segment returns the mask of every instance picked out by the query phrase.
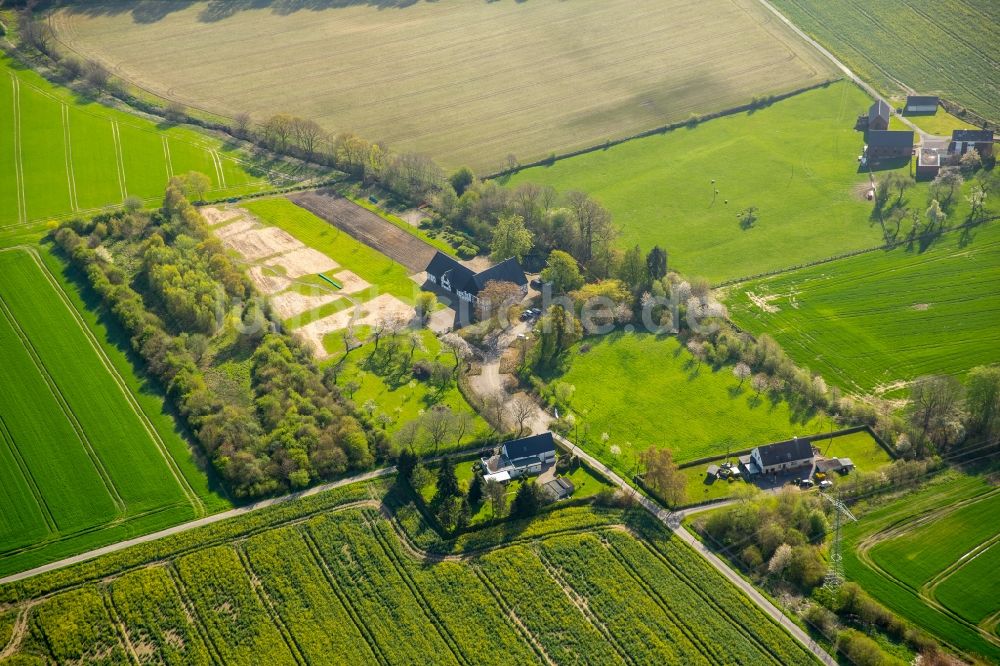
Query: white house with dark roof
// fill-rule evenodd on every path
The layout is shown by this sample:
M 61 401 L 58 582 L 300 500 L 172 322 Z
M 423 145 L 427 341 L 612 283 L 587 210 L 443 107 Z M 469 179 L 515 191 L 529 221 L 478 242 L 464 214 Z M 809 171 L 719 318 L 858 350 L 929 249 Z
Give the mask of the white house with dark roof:
M 545 465 L 555 461 L 555 445 L 551 431 L 507 442 L 501 447 L 500 453 L 489 458 L 482 458 L 482 462 L 485 480 L 492 480 L 502 482 L 527 475 L 540 473 Z
M 483 271 L 476 273 L 452 257 L 438 251 L 432 258 L 426 269 L 427 281 L 447 292 L 454 293 L 460 300 L 475 304 L 478 299 L 478 295 L 490 281 L 510 282 L 518 286 L 523 294 L 527 294 L 528 282 L 527 277 L 516 259 L 510 258 Z
M 740 461 L 751 475 L 781 472 L 807 467 L 811 468 L 815 460 L 815 454 L 809 439 L 795 437 L 791 440 L 780 442 L 754 448 L 749 455 L 741 457 Z

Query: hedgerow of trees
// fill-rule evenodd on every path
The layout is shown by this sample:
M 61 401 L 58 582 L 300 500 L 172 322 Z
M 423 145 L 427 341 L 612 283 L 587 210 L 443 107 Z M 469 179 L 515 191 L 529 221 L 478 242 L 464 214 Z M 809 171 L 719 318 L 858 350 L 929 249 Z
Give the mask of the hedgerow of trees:
M 163 207 L 152 213 L 142 211 L 107 213 L 88 221 L 76 220 L 62 224 L 53 234 L 55 242 L 81 271 L 131 338 L 132 348 L 143 358 L 150 373 L 161 382 L 210 461 L 238 496 L 259 496 L 306 486 L 315 481 L 370 467 L 376 456 L 387 455 L 387 442 L 383 433 L 363 422 L 334 385 L 329 387 L 307 351 L 271 321 L 265 306 L 245 299 L 253 294 L 251 286 L 209 231 L 200 215 L 182 194 L 184 184 L 175 178 L 168 187 Z M 237 401 L 214 391 L 200 362 L 211 337 L 235 338 L 237 347 L 250 351 L 250 394 Z M 116 262 L 115 257 L 139 257 L 132 276 Z

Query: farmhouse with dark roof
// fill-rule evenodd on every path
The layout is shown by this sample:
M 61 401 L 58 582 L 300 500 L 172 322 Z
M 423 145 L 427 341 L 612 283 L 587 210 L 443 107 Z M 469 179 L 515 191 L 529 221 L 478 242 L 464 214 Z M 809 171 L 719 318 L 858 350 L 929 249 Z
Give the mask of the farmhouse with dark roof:
M 427 280 L 446 292 L 454 293 L 460 300 L 472 303 L 476 302 L 479 294 L 490 281 L 511 282 L 518 286 L 523 293 L 527 293 L 528 281 L 523 270 L 515 258 L 510 258 L 481 272 L 476 273 L 450 256 L 438 251 L 431 260 L 426 268 Z
M 815 456 L 810 440 L 805 438 L 792 438 L 794 439 L 754 448 L 746 459 L 740 458 L 750 474 L 766 474 L 785 471 L 807 466 L 811 467 Z
M 992 130 L 970 129 L 958 129 L 952 131 L 952 139 L 948 149 L 950 153 L 958 155 L 963 155 L 970 149 L 975 148 L 983 158 L 993 155 L 993 147 L 994 139 Z
M 911 114 L 932 114 L 936 113 L 938 102 L 938 96 L 926 96 L 912 95 L 907 97 L 904 112 Z
M 551 431 L 540 434 L 510 441 L 503 445 L 499 454 L 481 460 L 485 479 L 501 482 L 529 474 L 541 473 L 543 465 L 553 462 L 555 458 L 555 445 Z
M 884 130 L 882 131 L 869 131 L 867 138 L 867 155 L 869 160 L 875 160 L 886 158 L 911 157 L 914 143 L 914 132 L 910 130 Z

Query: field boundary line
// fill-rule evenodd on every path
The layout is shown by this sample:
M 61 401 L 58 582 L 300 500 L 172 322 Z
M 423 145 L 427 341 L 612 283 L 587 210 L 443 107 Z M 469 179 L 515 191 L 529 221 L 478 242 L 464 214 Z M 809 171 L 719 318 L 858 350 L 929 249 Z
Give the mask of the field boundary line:
M 27 216 L 25 190 L 21 128 L 20 97 L 20 82 L 13 72 L 9 72 L 12 85 L 13 108 L 15 151 L 15 174 L 18 204 L 18 217 L 22 225 L 28 221 Z
M 58 533 L 58 526 L 44 497 L 37 485 L 37 482 L 27 465 L 1 413 L 0 416 L 0 437 L 12 455 L 22 476 L 30 488 L 32 495 L 42 514 L 50 533 Z
M 186 615 L 199 638 L 205 646 L 212 661 L 221 666 L 226 664 L 197 611 L 197 608 L 191 600 L 185 584 L 176 567 L 175 561 L 168 561 L 161 565 L 166 569 L 168 577 L 171 581 Z
M 362 510 L 362 519 L 364 524 L 372 534 L 373 540 L 377 543 L 404 583 L 408 587 L 424 614 L 453 654 L 459 664 L 472 664 L 466 656 L 437 613 L 405 567 L 400 555 L 390 544 L 386 543 L 386 537 L 379 528 L 378 524 L 381 514 L 374 510 Z
M 24 251 L 31 257 L 39 269 L 70 313 L 107 372 L 111 376 L 164 460 L 167 466 L 181 490 L 195 511 L 195 517 L 205 516 L 207 511 L 201 499 L 190 485 L 179 468 L 156 429 L 151 422 L 122 376 L 108 357 L 96 338 L 61 286 L 41 260 L 34 248 L 22 246 L 16 246 L 1 251 Z M 190 442 L 184 442 L 190 447 Z
M 342 588 L 340 584 L 320 550 L 310 527 L 307 523 L 303 522 L 296 530 L 304 543 L 314 562 L 341 603 L 368 646 L 374 657 L 385 666 L 390 664 L 379 645 L 377 640 L 365 623 L 361 621 L 357 610 Z
M 138 666 L 142 663 L 129 636 L 128 631 L 121 619 L 113 603 L 109 589 L 105 587 L 100 590 L 103 604 L 108 614 L 111 625 L 113 626 L 120 642 L 127 655 L 134 664 Z
M 926 595 L 936 597 L 936 590 L 938 586 L 954 575 L 958 573 L 967 565 L 991 548 L 1000 542 L 1000 534 L 995 534 L 981 542 L 954 562 L 923 584 L 920 591 L 922 595 Z
M 293 659 L 300 664 L 308 663 L 297 640 L 288 628 L 277 609 L 273 600 L 266 591 L 257 574 L 253 568 L 241 543 L 234 543 L 232 547 L 238 558 L 244 574 L 247 578 L 254 595 L 258 600 L 262 607 L 281 636 Z
M 169 147 L 169 140 L 166 135 L 161 135 L 161 139 L 165 160 L 165 165 L 167 173 L 168 181 L 173 178 L 173 169 L 170 150 Z
M 60 107 L 61 111 L 64 146 L 64 155 L 66 167 L 67 180 L 71 207 L 74 212 L 79 210 L 75 178 L 75 174 L 72 163 L 72 154 L 71 135 L 69 115 L 69 106 L 63 102 Z
M 33 345 L 13 316 L 4 300 L 0 297 L 0 312 L 10 323 L 46 384 L 53 397 L 59 405 L 64 416 L 76 433 L 81 444 L 102 480 L 109 495 L 119 512 L 118 519 L 125 517 L 127 513 L 127 508 L 98 456 L 92 446 L 82 426 L 45 366 Z
M 116 159 L 120 189 L 123 202 L 127 197 L 127 191 L 125 181 L 125 175 L 123 149 L 119 131 L 118 124 L 116 119 L 111 119 L 111 126 L 116 155 Z
M 589 606 L 585 597 L 563 578 L 558 569 L 538 547 L 529 547 L 530 551 L 534 553 L 549 577 L 563 592 L 569 601 L 581 614 L 585 621 L 593 627 L 599 634 L 603 635 L 614 650 L 625 663 L 632 664 L 637 663 L 630 653 L 623 648 L 610 630 Z

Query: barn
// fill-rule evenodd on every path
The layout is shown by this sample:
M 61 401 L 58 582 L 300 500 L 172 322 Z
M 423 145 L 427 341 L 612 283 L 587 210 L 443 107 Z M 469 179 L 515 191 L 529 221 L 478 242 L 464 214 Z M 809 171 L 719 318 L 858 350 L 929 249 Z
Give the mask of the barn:
M 888 104 L 881 100 L 878 100 L 869 107 L 867 127 L 868 130 L 887 130 L 890 122 L 891 109 Z
M 914 143 L 914 132 L 910 130 L 886 130 L 882 131 L 868 131 L 867 157 L 871 161 L 887 158 L 911 157 Z
M 926 96 L 912 95 L 907 97 L 906 104 L 904 108 L 905 113 L 910 114 L 935 114 L 938 106 L 938 96 Z

